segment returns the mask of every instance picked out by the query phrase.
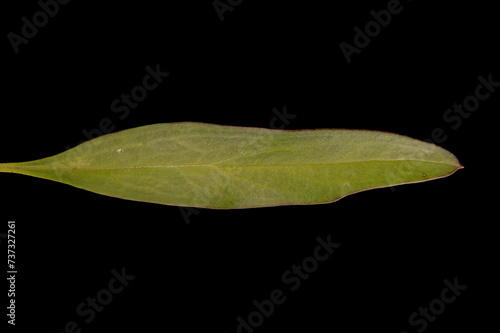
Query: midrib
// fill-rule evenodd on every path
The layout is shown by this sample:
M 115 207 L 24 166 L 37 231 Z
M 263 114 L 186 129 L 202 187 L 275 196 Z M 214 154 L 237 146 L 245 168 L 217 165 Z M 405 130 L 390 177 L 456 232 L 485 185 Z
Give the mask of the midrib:
M 36 170 L 81 171 L 101 171 L 122 170 L 145 169 L 168 168 L 200 168 L 204 167 L 217 168 L 260 168 L 283 167 L 301 167 L 332 166 L 350 164 L 385 162 L 404 163 L 419 162 L 455 166 L 455 164 L 424 160 L 367 160 L 365 161 L 331 162 L 329 163 L 313 163 L 283 164 L 248 164 L 236 165 L 222 164 L 196 164 L 174 165 L 163 165 L 141 166 L 102 168 L 85 168 L 83 167 L 75 168 L 43 166 L 26 166 L 11 164 L 0 164 L 0 172 L 15 172 L 15 170 Z M 456 166 L 458 168 L 461 166 Z

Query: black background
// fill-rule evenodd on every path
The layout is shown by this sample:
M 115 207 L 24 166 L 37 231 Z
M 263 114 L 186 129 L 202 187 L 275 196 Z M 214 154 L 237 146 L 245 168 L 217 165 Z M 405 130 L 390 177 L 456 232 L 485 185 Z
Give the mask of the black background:
M 83 332 L 124 331 L 132 329 L 192 332 L 237 332 L 237 316 L 247 317 L 255 309 L 251 302 L 267 299 L 273 289 L 285 290 L 287 299 L 254 332 L 354 332 L 379 330 L 386 332 L 418 332 L 408 321 L 409 316 L 440 296 L 446 278 L 469 287 L 424 330 L 428 332 L 485 331 L 494 323 L 497 310 L 486 302 L 496 300 L 493 274 L 497 248 L 493 227 L 497 222 L 492 193 L 486 191 L 496 183 L 494 138 L 499 97 L 497 91 L 455 129 L 442 119 L 445 111 L 474 93 L 480 75 L 500 81 L 498 42 L 499 22 L 492 5 L 468 2 L 403 1 L 403 10 L 348 64 L 339 46 L 341 42 L 353 43 L 355 25 L 362 28 L 373 19 L 369 11 L 386 9 L 388 1 L 289 2 L 244 0 L 220 20 L 211 0 L 167 2 L 139 1 L 107 3 L 74 1 L 60 6 L 59 12 L 15 53 L 7 35 L 10 31 L 20 35 L 23 15 L 30 19 L 41 7 L 34 0 L 3 4 L 2 112 L 0 116 L 0 162 L 31 160 L 53 155 L 86 139 L 83 131 L 96 129 L 103 118 L 111 119 L 115 131 L 155 123 L 190 121 L 270 128 L 275 108 L 296 115 L 285 128 L 360 128 L 395 132 L 423 140 L 429 139 L 436 128 L 442 128 L 448 137 L 440 145 L 454 153 L 465 167 L 452 176 L 435 181 L 359 193 L 332 204 L 221 211 L 201 209 L 195 211 L 105 197 L 57 183 L 19 175 L 1 174 L 1 230 L 5 234 L 8 220 L 16 220 L 17 312 L 15 331 L 62 332 L 67 322 L 75 321 Z M 342 245 L 292 293 L 282 279 L 283 273 L 314 253 L 318 237 L 328 237 Z M 114 269 L 136 277 L 90 324 L 74 311 L 78 305 L 107 286 Z M 147 65 L 171 74 L 123 120 L 111 110 L 110 103 L 142 82 Z M 6 307 L 8 286 L 4 284 L 2 303 Z

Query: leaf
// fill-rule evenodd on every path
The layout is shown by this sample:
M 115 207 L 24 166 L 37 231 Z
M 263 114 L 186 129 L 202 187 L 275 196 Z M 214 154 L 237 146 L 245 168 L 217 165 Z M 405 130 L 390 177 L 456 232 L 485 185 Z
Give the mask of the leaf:
M 453 154 L 433 144 L 391 133 L 363 130 L 327 129 L 305 130 L 280 130 L 227 126 L 200 123 L 182 122 L 144 126 L 99 137 L 57 155 L 29 162 L 0 164 L 0 172 L 12 172 L 57 181 L 100 194 L 132 200 L 172 205 L 224 209 L 292 205 L 318 204 L 332 202 L 353 193 L 371 189 L 425 181 L 450 175 L 462 167 Z

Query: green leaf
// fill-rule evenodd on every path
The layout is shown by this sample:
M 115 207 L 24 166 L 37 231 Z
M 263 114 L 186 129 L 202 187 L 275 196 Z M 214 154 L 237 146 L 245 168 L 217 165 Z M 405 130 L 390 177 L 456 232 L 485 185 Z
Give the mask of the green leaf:
M 29 162 L 0 164 L 0 172 L 12 172 L 57 181 L 100 194 L 132 200 L 172 205 L 224 209 L 292 205 L 318 204 L 332 202 L 350 194 L 371 189 L 425 181 L 450 175 L 462 167 L 453 154 L 433 144 L 391 133 L 363 130 L 326 129 L 306 130 L 277 130 L 216 125 L 200 123 L 182 122 L 144 126 L 99 137 L 57 155 Z

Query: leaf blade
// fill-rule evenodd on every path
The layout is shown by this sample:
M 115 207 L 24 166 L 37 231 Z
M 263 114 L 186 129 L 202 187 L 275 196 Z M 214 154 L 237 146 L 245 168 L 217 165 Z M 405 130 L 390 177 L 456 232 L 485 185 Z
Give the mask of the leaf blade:
M 55 156 L 35 161 L 9 165 L 14 172 L 57 181 L 98 193 L 125 199 L 174 205 L 221 209 L 262 207 L 295 204 L 315 204 L 335 201 L 347 195 L 370 189 L 423 181 L 444 177 L 462 167 L 454 155 L 435 145 L 395 134 L 375 131 L 328 129 L 290 131 L 215 125 L 199 123 L 171 123 L 144 126 L 100 137 Z

